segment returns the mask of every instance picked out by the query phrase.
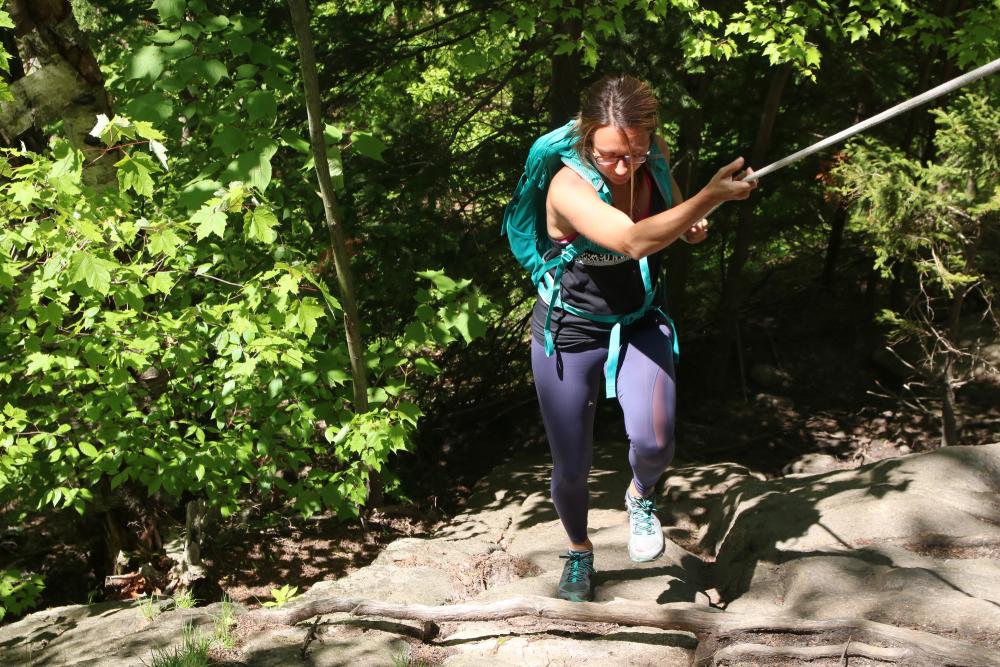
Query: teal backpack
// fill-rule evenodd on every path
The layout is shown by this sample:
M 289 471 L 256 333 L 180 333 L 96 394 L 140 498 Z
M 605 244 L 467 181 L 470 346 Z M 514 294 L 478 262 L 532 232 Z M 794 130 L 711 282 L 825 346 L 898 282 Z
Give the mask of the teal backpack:
M 529 151 L 524 171 L 505 210 L 501 233 L 507 235 L 513 254 L 528 272 L 542 299 L 548 306 L 544 328 L 545 352 L 550 357 L 555 350 L 551 327 L 552 310 L 556 308 L 593 321 L 613 324 L 609 346 L 608 360 L 605 366 L 605 392 L 608 399 L 615 396 L 615 380 L 619 363 L 621 328 L 638 320 L 651 310 L 659 310 L 670 323 L 675 358 L 679 353 L 675 326 L 669 317 L 654 305 L 655 292 L 647 258 L 639 259 L 639 267 L 645 291 L 644 304 L 634 312 L 618 315 L 601 315 L 587 312 L 563 302 L 560 295 L 561 278 L 567 266 L 582 252 L 587 251 L 616 256 L 620 254 L 597 245 L 580 235 L 558 255 L 546 261 L 545 256 L 551 246 L 546 227 L 546 198 L 548 185 L 555 173 L 565 165 L 573 170 L 593 186 L 602 200 L 611 205 L 613 196 L 597 169 L 581 161 L 574 147 L 577 138 L 574 120 L 537 139 Z M 666 159 L 655 141 L 651 144 L 648 165 L 667 207 L 672 205 L 671 180 Z

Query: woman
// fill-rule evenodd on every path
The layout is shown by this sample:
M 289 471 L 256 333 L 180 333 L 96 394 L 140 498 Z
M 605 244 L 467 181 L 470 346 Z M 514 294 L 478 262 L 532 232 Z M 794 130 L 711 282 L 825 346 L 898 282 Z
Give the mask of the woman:
M 562 302 L 593 314 L 623 314 L 641 310 L 645 293 L 637 260 L 648 256 L 649 275 L 659 276 L 660 251 L 680 237 L 694 244 L 706 239 L 708 223 L 702 218 L 722 201 L 747 198 L 756 183 L 741 182 L 735 174 L 744 165 L 741 157 L 720 170 L 706 187 L 685 202 L 672 178 L 667 193 L 657 187 L 647 161 L 649 152 L 658 159 L 668 159 L 667 145 L 653 133 L 658 126 L 657 102 L 648 85 L 628 75 L 602 79 L 591 88 L 575 124 L 576 150 L 581 161 L 598 171 L 610 191 L 613 205 L 603 202 L 593 184 L 569 167 L 561 168 L 552 179 L 546 198 L 547 229 L 554 255 L 580 236 L 616 254 L 583 252 L 563 270 L 559 295 Z M 604 363 L 608 360 L 612 324 L 575 316 L 560 308 L 551 309 L 541 296 L 532 313 L 532 369 L 553 461 L 551 495 L 568 537 L 570 548 L 556 595 L 567 600 L 592 600 L 593 546 L 587 535 L 588 476 L 592 455 L 593 425 Z M 613 384 L 624 414 L 633 478 L 624 495 L 630 523 L 629 556 L 635 562 L 651 561 L 663 554 L 664 542 L 651 493 L 672 458 L 675 396 L 673 357 L 673 333 L 664 314 L 651 309 L 637 321 L 620 328 L 617 375 Z M 550 330 L 556 353 L 547 356 L 544 341 L 545 331 Z

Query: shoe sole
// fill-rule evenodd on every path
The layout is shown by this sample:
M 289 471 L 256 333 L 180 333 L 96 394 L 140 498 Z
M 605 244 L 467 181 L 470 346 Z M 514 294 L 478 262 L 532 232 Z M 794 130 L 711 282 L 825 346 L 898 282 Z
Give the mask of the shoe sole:
M 593 594 L 589 597 L 577 596 L 562 596 L 557 593 L 557 599 L 567 600 L 573 602 L 589 602 L 593 601 Z
M 636 556 L 630 548 L 628 552 L 629 557 L 632 562 L 641 563 L 653 561 L 661 557 L 665 550 L 665 544 L 662 544 L 658 552 L 650 556 L 640 557 Z

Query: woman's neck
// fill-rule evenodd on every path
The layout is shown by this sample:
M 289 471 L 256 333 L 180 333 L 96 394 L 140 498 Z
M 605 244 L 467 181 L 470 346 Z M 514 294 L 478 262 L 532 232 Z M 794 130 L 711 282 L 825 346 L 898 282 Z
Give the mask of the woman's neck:
M 620 185 L 608 183 L 615 207 L 634 218 L 641 213 L 639 208 L 646 199 L 645 194 L 646 180 L 639 170 L 632 174 L 632 179 Z

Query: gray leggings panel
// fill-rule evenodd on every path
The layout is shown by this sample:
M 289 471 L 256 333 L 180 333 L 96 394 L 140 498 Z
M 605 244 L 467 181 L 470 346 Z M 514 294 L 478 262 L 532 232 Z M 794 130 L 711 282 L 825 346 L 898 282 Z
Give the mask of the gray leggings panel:
M 594 416 L 603 381 L 603 365 L 607 358 L 607 348 L 601 348 L 574 352 L 558 351 L 551 357 L 546 357 L 543 345 L 532 340 L 532 366 L 536 389 L 553 460 L 551 495 L 557 511 L 571 542 L 578 543 L 586 542 L 588 501 L 587 479 L 592 461 Z M 643 495 L 649 493 L 669 464 L 674 454 L 675 386 L 671 332 L 667 324 L 656 322 L 625 327 L 622 336 L 621 359 L 617 377 L 617 396 L 623 412 L 626 430 L 630 443 L 628 456 L 636 489 Z

